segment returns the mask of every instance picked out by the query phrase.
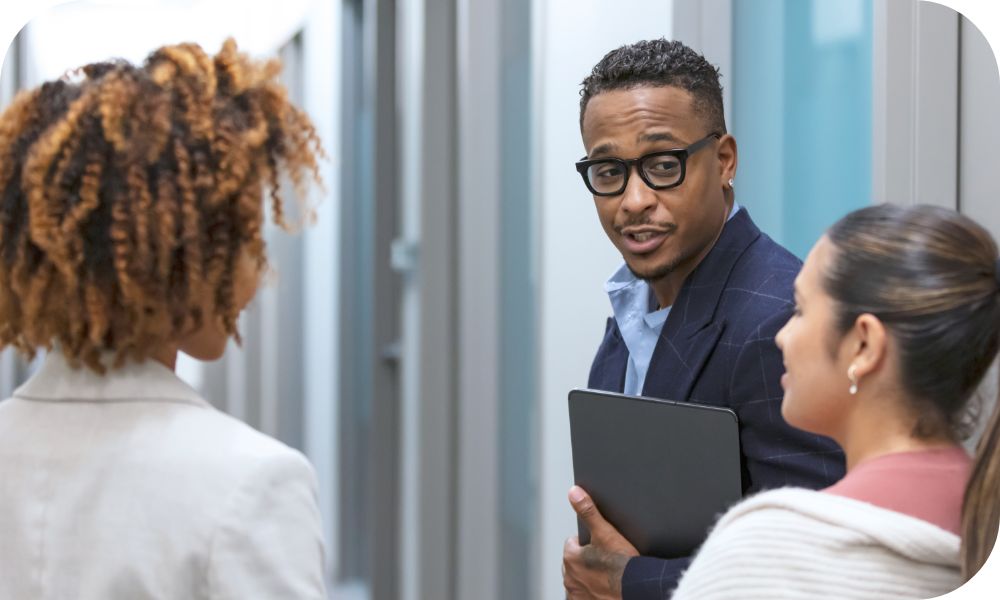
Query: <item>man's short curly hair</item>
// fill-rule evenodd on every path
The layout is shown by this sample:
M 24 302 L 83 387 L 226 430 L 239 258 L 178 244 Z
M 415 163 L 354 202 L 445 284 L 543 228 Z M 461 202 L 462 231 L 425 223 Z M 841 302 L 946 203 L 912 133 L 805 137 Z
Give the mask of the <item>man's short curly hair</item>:
M 588 103 L 595 96 L 601 93 L 616 90 L 628 90 L 640 87 L 659 87 L 674 86 L 685 90 L 692 95 L 694 109 L 704 118 L 709 131 L 725 133 L 726 129 L 719 70 L 700 54 L 678 41 L 669 41 L 662 38 L 642 41 L 620 47 L 606 54 L 582 83 L 580 107 L 580 122 L 581 128 Z
M 318 179 L 319 140 L 308 117 L 288 101 L 286 89 L 277 81 L 280 63 L 250 60 L 230 39 L 213 58 L 193 44 L 166 46 L 152 52 L 140 67 L 121 60 L 87 65 L 70 75 L 19 94 L 0 117 L 0 347 L 13 346 L 27 354 L 57 344 L 72 364 L 104 371 L 103 352 L 114 351 L 119 365 L 126 357 L 141 360 L 210 319 L 218 319 L 232 335 L 241 306 L 235 306 L 233 276 L 239 257 L 247 255 L 262 268 L 267 264 L 262 233 L 265 191 L 270 193 L 273 219 L 284 224 L 280 179 L 287 174 L 300 191 L 307 179 Z

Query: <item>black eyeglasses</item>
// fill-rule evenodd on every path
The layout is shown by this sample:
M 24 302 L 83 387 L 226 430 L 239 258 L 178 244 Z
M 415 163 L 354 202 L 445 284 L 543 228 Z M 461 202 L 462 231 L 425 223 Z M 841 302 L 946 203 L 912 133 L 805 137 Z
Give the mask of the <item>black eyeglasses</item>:
M 640 178 L 653 190 L 662 190 L 679 186 L 684 181 L 687 158 L 713 139 L 721 139 L 721 134 L 712 133 L 684 148 L 659 151 L 647 154 L 634 159 L 604 158 L 590 160 L 584 159 L 576 163 L 576 169 L 581 175 L 588 189 L 596 196 L 614 196 L 622 194 L 626 188 L 633 165 L 637 165 Z

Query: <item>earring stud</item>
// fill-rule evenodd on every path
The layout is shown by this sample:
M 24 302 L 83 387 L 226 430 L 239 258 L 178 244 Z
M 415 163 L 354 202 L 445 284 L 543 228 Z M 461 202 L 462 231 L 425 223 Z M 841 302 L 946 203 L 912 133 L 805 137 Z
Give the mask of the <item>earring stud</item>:
M 851 364 L 848 370 L 847 376 L 851 383 L 849 390 L 850 395 L 856 395 L 858 392 L 858 385 L 856 373 L 856 364 Z
M 732 178 L 731 177 L 728 181 L 729 187 L 732 188 L 734 187 L 734 179 Z

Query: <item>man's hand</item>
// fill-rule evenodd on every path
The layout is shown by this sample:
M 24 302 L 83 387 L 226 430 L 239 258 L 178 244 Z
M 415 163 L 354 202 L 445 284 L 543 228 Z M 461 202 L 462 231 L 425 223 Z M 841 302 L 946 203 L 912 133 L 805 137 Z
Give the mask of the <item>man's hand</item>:
M 600 514 L 589 495 L 581 487 L 573 486 L 569 492 L 570 503 L 591 534 L 591 543 L 581 547 L 577 536 L 570 537 L 564 544 L 563 577 L 568 600 L 621 600 L 621 580 L 628 560 L 639 552 Z

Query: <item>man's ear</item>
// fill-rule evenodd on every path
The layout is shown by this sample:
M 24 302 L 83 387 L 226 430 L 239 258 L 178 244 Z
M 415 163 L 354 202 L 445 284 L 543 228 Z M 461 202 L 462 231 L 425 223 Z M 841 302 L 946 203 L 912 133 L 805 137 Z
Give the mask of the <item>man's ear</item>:
M 728 189 L 730 180 L 735 179 L 738 162 L 738 151 L 735 138 L 729 134 L 725 134 L 720 139 L 717 146 L 717 156 L 720 167 L 720 184 L 724 189 Z
M 845 336 L 845 343 L 849 344 L 845 350 L 848 354 L 849 364 L 855 365 L 855 374 L 859 380 L 879 369 L 884 362 L 888 347 L 888 333 L 883 323 L 874 315 L 866 313 L 858 316 L 848 336 Z

